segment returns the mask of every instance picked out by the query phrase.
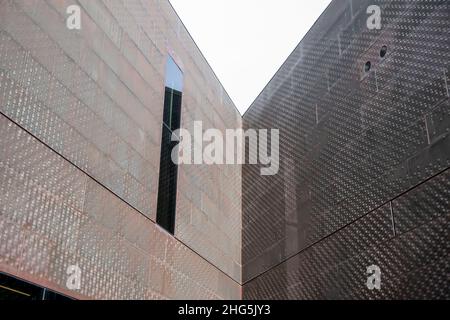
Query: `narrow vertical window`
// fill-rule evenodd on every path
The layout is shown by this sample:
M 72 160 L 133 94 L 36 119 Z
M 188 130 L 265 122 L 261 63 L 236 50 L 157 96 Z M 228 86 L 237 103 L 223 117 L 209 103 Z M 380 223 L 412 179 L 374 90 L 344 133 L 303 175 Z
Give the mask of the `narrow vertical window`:
M 176 164 L 172 161 L 171 156 L 172 150 L 178 142 L 171 142 L 172 132 L 180 129 L 181 121 L 181 111 L 183 84 L 183 74 L 173 59 L 169 57 L 167 62 L 166 71 L 165 94 L 162 133 L 159 180 L 157 211 L 157 224 L 172 234 L 174 234 L 175 226 L 176 201 L 177 189 L 177 180 L 178 168 Z

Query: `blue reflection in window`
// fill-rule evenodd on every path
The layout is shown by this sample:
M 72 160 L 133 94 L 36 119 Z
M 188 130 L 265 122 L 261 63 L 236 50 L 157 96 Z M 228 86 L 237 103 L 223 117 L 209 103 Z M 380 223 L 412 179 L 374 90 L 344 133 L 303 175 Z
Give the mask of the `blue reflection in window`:
M 168 59 L 166 67 L 166 77 L 165 86 L 168 88 L 176 90 L 180 92 L 184 91 L 183 90 L 183 73 L 175 62 L 172 57 L 169 56 Z

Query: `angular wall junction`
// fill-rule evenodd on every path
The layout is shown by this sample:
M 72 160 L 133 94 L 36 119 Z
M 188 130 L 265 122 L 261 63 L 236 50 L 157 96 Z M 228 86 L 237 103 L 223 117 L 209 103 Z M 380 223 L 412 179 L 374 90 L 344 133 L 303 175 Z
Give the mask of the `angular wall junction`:
M 16 278 L 75 299 L 302 299 L 449 298 L 450 138 L 450 0 L 334 0 L 242 118 L 168 1 L 164 0 L 0 0 L 0 285 L 5 277 Z M 203 129 L 280 129 L 280 171 L 274 176 L 262 176 L 259 165 L 196 165 L 164 166 L 161 149 L 172 128 L 164 119 L 181 118 L 180 127 L 194 132 L 194 121 L 202 121 Z M 175 226 L 167 232 L 157 224 L 158 193 L 175 187 L 168 206 L 172 209 L 175 201 Z M 73 5 L 80 7 L 81 29 L 71 29 L 66 26 L 67 8 Z M 367 288 L 368 268 L 375 266 L 381 271 L 381 291 Z M 68 272 L 75 266 L 81 270 L 81 287 L 71 289 Z M 168 84 L 168 60 L 178 70 L 177 83 Z M 177 175 L 164 190 L 160 175 L 165 171 Z M 173 109 L 171 90 L 176 89 L 182 108 Z M 370 20 L 379 7 L 381 20 Z

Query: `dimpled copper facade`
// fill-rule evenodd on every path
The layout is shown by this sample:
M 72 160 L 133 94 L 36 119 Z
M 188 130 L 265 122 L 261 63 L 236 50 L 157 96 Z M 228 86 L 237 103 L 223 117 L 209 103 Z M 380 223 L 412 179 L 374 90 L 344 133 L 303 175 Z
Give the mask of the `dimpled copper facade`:
M 0 271 L 76 299 L 358 299 L 450 298 L 450 234 L 450 101 L 450 0 L 334 0 L 242 118 L 167 0 L 0 0 Z M 259 165 L 178 166 L 175 232 L 172 236 L 156 225 L 166 64 L 170 55 L 184 75 L 180 127 L 193 131 L 194 121 L 203 121 L 203 129 L 280 129 L 280 172 L 273 176 L 262 176 Z M 75 4 L 81 8 L 81 30 L 71 30 L 66 26 L 67 8 Z M 369 290 L 367 267 L 375 265 L 381 269 L 381 290 Z M 69 289 L 67 268 L 74 265 L 81 267 L 81 289 Z M 380 6 L 381 28 L 368 29 L 368 6 Z
M 242 128 L 241 117 L 167 0 L 0 0 L 0 271 L 4 272 L 75 298 L 90 299 L 240 299 L 241 292 L 241 166 L 205 166 L 179 167 L 178 177 L 177 208 L 175 238 L 155 225 L 164 100 L 165 67 L 169 54 L 176 62 L 184 74 L 184 86 L 181 127 L 191 129 L 195 120 L 202 121 L 205 128 Z M 75 4 L 81 8 L 81 30 L 71 30 L 66 26 L 67 8 Z M 67 288 L 67 268 L 77 264 L 81 270 L 81 289 L 73 291 Z
M 450 299 L 450 170 L 450 106 L 449 102 L 450 66 L 450 0 L 413 1 L 334 0 L 244 116 L 244 128 L 280 128 L 280 173 L 272 177 L 261 177 L 257 166 L 243 166 L 243 298 L 250 299 Z M 367 268 L 373 264 L 381 268 L 381 290 L 369 290 L 367 286 Z M 381 10 L 381 29 L 369 29 L 367 7 L 377 5 Z

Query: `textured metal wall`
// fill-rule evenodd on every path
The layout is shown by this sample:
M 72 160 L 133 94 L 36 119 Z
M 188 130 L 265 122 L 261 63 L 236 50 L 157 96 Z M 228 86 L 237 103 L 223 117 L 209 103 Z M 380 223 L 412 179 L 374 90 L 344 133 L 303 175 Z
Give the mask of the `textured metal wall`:
M 258 166 L 245 165 L 243 169 L 243 267 L 244 299 L 351 298 L 450 298 L 449 222 L 450 218 L 450 105 L 449 101 L 450 65 L 450 0 L 418 1 L 334 0 L 244 116 L 244 128 L 280 128 L 281 167 L 278 176 L 260 177 Z M 367 288 L 367 267 L 378 264 L 382 272 L 382 289 L 372 291 Z M 369 4 L 381 7 L 382 26 L 380 30 L 370 30 L 367 26 Z M 387 45 L 387 55 L 382 59 L 379 51 Z M 369 60 L 372 66 L 369 72 L 362 70 Z
M 123 201 L 2 115 L 0 119 L 0 145 L 2 152 L 0 164 L 0 191 L 2 196 L 0 210 L 0 268 L 6 272 L 77 298 L 114 299 L 173 299 L 177 298 L 198 299 L 234 299 L 240 296 L 240 285 L 204 259 L 168 234 Z M 81 269 L 81 291 L 71 291 L 66 287 L 67 269 L 71 265 L 78 265 Z
M 241 167 L 180 167 L 175 239 L 169 237 L 154 225 L 156 208 L 166 61 L 170 53 L 184 71 L 185 86 L 182 113 L 182 128 L 190 128 L 194 120 L 201 120 L 208 126 L 219 128 L 241 128 L 241 117 L 167 0 L 0 0 L 0 82 L 1 142 L 0 217 L 1 232 L 0 269 L 7 272 L 56 290 L 64 290 L 67 265 L 79 263 L 86 276 L 80 296 L 92 298 L 239 298 L 241 271 Z M 75 3 L 81 7 L 81 30 L 69 30 L 66 26 L 66 7 Z
M 0 0 L 0 270 L 77 298 L 129 299 L 152 298 L 240 298 L 241 254 L 243 259 L 244 298 L 449 298 L 449 181 L 450 151 L 449 54 L 450 15 L 449 0 L 397 1 L 335 0 L 244 116 L 244 128 L 281 128 L 281 170 L 275 177 L 262 177 L 257 166 L 243 166 L 242 175 L 240 166 L 208 166 L 180 167 L 175 239 L 154 225 L 163 101 L 164 68 L 167 54 L 172 54 L 183 70 L 185 81 L 181 127 L 192 129 L 194 120 L 202 120 L 205 128 L 240 128 L 243 121 L 167 1 L 151 0 Z M 82 31 L 70 31 L 65 27 L 66 7 L 77 2 L 82 8 Z M 66 290 L 66 268 L 78 263 L 84 273 L 80 292 Z M 375 264 L 382 268 L 382 291 L 368 291 L 366 267 Z M 382 30 L 368 30 L 366 8 L 374 3 L 382 8 Z M 373 68 L 365 75 L 363 65 L 369 60 Z M 384 44 L 388 49 L 385 59 L 378 55 Z M 243 230 L 241 247 L 241 197 Z

